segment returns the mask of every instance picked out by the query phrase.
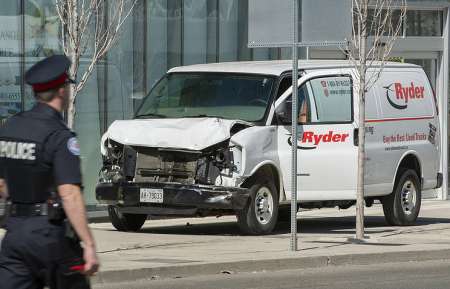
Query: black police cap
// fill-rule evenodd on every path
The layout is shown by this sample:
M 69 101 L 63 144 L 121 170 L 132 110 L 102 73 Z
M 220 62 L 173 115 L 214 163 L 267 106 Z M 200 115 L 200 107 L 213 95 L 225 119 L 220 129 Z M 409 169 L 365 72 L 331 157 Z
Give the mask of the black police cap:
M 68 77 L 67 72 L 69 68 L 71 63 L 69 59 L 64 55 L 54 55 L 40 61 L 35 64 L 27 71 L 25 75 L 25 79 L 26 83 L 32 86 L 35 92 L 39 92 L 46 91 L 51 89 L 56 88 L 67 82 L 76 83 Z

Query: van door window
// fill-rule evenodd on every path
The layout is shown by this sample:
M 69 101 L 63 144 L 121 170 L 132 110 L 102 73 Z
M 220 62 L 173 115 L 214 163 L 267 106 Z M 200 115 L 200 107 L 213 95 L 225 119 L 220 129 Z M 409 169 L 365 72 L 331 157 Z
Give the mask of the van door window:
M 276 99 L 277 99 L 292 86 L 292 77 L 290 76 L 286 76 L 281 80 L 279 85 L 278 88 Z
M 311 121 L 311 113 L 309 97 L 307 90 L 305 85 L 304 85 L 298 89 L 298 122 L 303 124 L 308 123 Z
M 353 121 L 352 102 L 352 83 L 350 77 L 344 76 L 345 77 L 338 76 L 340 77 L 328 77 L 312 79 L 309 82 L 315 102 L 317 118 L 317 121 L 312 121 L 319 123 L 338 123 L 351 122 Z
M 311 111 L 310 98 L 307 87 L 306 85 L 302 85 L 298 90 L 298 94 L 297 109 L 298 113 L 297 118 L 299 124 L 305 124 L 311 122 Z M 280 110 L 284 112 L 282 114 L 286 116 L 282 118 L 284 119 L 277 120 L 284 124 L 291 124 L 292 98 L 291 94 L 280 106 Z

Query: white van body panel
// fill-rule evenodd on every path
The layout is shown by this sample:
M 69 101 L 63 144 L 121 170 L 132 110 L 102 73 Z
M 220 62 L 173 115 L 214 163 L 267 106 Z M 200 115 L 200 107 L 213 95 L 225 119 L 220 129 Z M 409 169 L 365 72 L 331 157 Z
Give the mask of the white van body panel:
M 398 69 L 391 68 L 384 70 L 379 79 L 370 90 L 366 99 L 375 98 L 376 101 L 369 102 L 365 110 L 369 112 L 366 121 L 366 148 L 367 152 L 366 179 L 367 190 L 366 195 L 370 196 L 379 195 L 383 192 L 391 192 L 394 185 L 395 179 L 400 163 L 406 156 L 411 155 L 415 156 L 420 165 L 423 190 L 436 187 L 439 158 L 439 126 L 435 106 L 433 92 L 422 69 L 418 68 Z M 377 113 L 374 113 L 373 105 L 377 105 Z M 434 126 L 434 138 L 432 132 Z
M 231 145 L 237 145 L 242 152 L 242 169 L 240 172 L 241 177 L 250 177 L 260 168 L 265 165 L 272 165 L 280 172 L 280 164 L 277 146 L 277 130 L 276 126 L 254 126 L 241 131 L 232 136 L 230 140 Z

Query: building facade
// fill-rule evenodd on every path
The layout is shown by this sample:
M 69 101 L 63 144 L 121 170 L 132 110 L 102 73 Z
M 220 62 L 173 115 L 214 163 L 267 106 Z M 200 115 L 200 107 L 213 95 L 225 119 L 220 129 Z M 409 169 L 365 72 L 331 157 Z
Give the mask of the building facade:
M 101 136 L 114 120 L 131 118 L 143 98 L 160 77 L 169 69 L 176 66 L 203 63 L 250 60 L 290 59 L 291 50 L 283 48 L 247 48 L 248 0 L 139 0 L 135 8 L 123 27 L 120 39 L 98 66 L 77 99 L 77 110 L 75 129 L 80 141 L 87 204 L 96 205 L 94 190 L 101 164 L 99 145 Z M 54 0 L 19 0 L 3 2 L 0 8 L 0 121 L 20 111 L 31 107 L 34 101 L 31 89 L 25 85 L 22 76 L 27 68 L 46 56 L 62 52 L 59 21 L 54 5 Z M 421 65 L 428 74 L 439 99 L 442 128 L 447 139 L 448 98 L 449 82 L 449 13 L 450 1 L 409 1 L 407 17 L 403 24 L 402 34 L 395 47 L 392 56 L 397 60 Z M 343 59 L 344 55 L 337 48 L 304 49 L 300 51 L 300 58 L 316 58 Z M 447 186 L 442 190 L 428 193 L 432 197 L 447 198 Z M 447 172 L 447 148 L 443 152 L 442 165 Z M 82 61 L 81 70 L 86 69 Z

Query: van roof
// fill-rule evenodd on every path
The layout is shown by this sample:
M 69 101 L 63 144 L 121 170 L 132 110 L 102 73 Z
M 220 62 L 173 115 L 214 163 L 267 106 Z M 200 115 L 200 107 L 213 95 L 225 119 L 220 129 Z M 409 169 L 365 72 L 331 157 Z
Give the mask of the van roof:
M 199 64 L 177 67 L 170 69 L 168 73 L 177 72 L 206 72 L 229 73 L 261 74 L 278 76 L 285 72 L 292 70 L 292 60 L 275 60 L 273 61 L 258 61 L 236 62 L 211 63 L 209 64 Z M 353 63 L 348 60 L 299 60 L 299 69 L 305 70 L 316 69 L 344 68 L 353 67 Z M 394 62 L 387 62 L 384 67 L 400 67 L 404 68 L 406 67 L 417 68 L 421 67 L 414 64 L 410 64 Z M 375 62 L 373 66 L 379 66 L 380 62 Z

